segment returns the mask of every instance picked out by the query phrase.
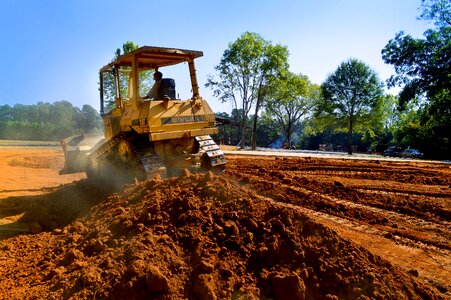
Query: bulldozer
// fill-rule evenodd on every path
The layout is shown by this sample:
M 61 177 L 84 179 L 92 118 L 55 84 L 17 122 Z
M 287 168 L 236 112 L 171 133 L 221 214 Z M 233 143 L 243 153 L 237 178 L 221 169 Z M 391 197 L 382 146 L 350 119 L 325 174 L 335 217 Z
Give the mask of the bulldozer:
M 208 171 L 221 172 L 225 169 L 226 161 L 224 154 L 210 136 L 218 133 L 213 112 L 205 99 L 200 96 L 194 60 L 203 56 L 203 52 L 198 51 L 148 46 L 144 46 L 116 58 L 99 70 L 100 112 L 103 120 L 104 134 L 83 134 L 69 137 L 61 141 L 65 157 L 65 165 L 60 174 L 85 172 L 88 178 L 127 182 L 134 180 L 145 180 L 157 174 L 172 176 L 180 174 L 183 169 L 198 171 Z M 183 65 L 187 65 L 191 90 L 184 99 L 179 99 L 174 78 L 161 78 L 157 94 L 153 99 L 146 99 L 143 82 L 152 71 L 166 74 L 166 69 L 176 67 L 174 75 L 180 76 Z

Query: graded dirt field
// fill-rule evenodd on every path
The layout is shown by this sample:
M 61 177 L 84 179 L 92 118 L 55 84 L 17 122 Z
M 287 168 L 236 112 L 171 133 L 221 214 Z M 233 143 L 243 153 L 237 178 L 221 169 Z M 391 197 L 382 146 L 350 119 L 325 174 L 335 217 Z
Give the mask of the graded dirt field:
M 356 160 L 335 158 L 252 156 L 227 155 L 227 170 L 221 175 L 184 173 L 182 177 L 165 179 L 157 178 L 112 191 L 105 186 L 88 183 L 83 174 L 59 176 L 58 171 L 63 165 L 63 154 L 58 148 L 19 148 L 3 147 L 0 151 L 0 299 L 292 299 L 451 299 L 451 165 L 416 161 Z

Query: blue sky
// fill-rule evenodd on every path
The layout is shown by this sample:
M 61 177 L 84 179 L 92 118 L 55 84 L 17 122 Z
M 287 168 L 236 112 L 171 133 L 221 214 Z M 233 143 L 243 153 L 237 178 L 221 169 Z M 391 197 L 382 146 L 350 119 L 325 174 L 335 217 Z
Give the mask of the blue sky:
M 0 15 L 0 37 L 2 42 L 0 49 L 0 105 L 29 104 L 67 100 L 79 107 L 88 104 L 99 110 L 98 79 L 98 70 L 113 58 L 115 49 L 127 41 L 132 41 L 140 46 L 148 45 L 189 49 L 204 51 L 204 56 L 196 61 L 201 95 L 209 101 L 214 111 L 230 111 L 231 107 L 214 99 L 212 91 L 204 87 L 208 74 L 214 74 L 214 66 L 218 64 L 225 49 L 245 31 L 257 32 L 266 40 L 287 46 L 290 53 L 289 60 L 291 72 L 306 74 L 312 82 L 319 84 L 344 61 L 350 58 L 360 59 L 375 70 L 381 80 L 387 79 L 393 72 L 392 67 L 383 63 L 380 51 L 400 30 L 419 38 L 430 25 L 417 19 L 421 0 L 292 0 L 257 0 L 198 1 L 174 0 L 170 1 L 132 0 L 123 1 L 115 0 L 2 0 Z M 183 82 L 177 88 L 184 88 Z

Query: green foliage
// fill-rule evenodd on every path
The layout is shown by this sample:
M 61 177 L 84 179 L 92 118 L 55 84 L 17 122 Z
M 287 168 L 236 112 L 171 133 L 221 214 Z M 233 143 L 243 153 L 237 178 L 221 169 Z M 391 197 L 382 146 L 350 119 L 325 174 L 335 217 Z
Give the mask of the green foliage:
M 395 68 L 396 75 L 391 76 L 388 82 L 389 87 L 398 86 L 403 86 L 402 90 L 400 94 L 400 106 L 403 107 L 406 103 L 419 96 L 424 95 L 431 99 L 444 90 L 450 90 L 451 86 L 451 61 L 450 57 L 451 49 L 451 26 L 440 28 L 438 31 L 434 30 L 429 30 L 424 33 L 425 39 L 414 39 L 410 35 L 406 35 L 402 32 L 398 33 L 394 39 L 390 40 L 382 51 L 382 57 L 387 64 L 392 64 Z
M 421 142 L 421 146 L 427 156 L 435 158 L 444 158 L 451 159 L 451 91 L 443 89 L 441 93 L 434 95 L 434 97 L 424 110 L 422 110 L 421 119 L 421 123 L 420 139 L 416 141 Z
M 272 85 L 273 80 L 277 82 L 278 78 L 285 76 L 283 75 L 288 72 L 288 51 L 287 47 L 279 45 L 272 46 L 269 42 L 266 48 L 265 53 L 266 58 L 263 64 L 262 73 L 262 80 L 257 92 L 257 95 L 255 108 L 253 129 L 252 144 L 252 149 L 255 150 L 257 145 L 257 130 L 258 118 L 261 107 L 265 105 L 268 99 L 267 95 Z
M 346 130 L 348 133 L 348 152 L 352 154 L 353 132 L 363 133 L 367 131 L 374 132 L 374 128 L 381 128 L 385 120 L 383 110 L 384 107 L 383 86 L 373 70 L 362 62 L 355 59 L 351 59 L 340 64 L 340 65 L 333 74 L 329 75 L 321 87 L 323 96 L 323 100 L 317 108 L 316 115 L 316 125 L 324 128 L 333 128 L 336 130 Z
M 286 47 L 279 45 L 273 45 L 269 42 L 263 39 L 259 34 L 250 32 L 245 32 L 225 50 L 219 64 L 215 68 L 220 80 L 216 80 L 211 75 L 208 79 L 206 86 L 212 89 L 215 96 L 224 102 L 231 101 L 234 107 L 242 113 L 241 120 L 241 146 L 244 147 L 247 132 L 248 116 L 252 107 L 256 108 L 254 117 L 257 117 L 261 102 L 264 97 L 263 91 L 265 86 L 271 79 L 276 77 L 288 67 L 288 51 Z
M 139 48 L 139 46 L 131 41 L 126 41 L 122 46 L 122 53 L 120 48 L 117 48 L 115 54 L 115 58 L 116 58 L 122 55 L 133 51 Z
M 103 76 L 103 92 L 105 104 L 104 103 L 106 113 L 115 107 L 115 103 L 116 95 L 114 79 L 113 73 L 104 73 Z
M 402 89 L 399 96 L 400 119 L 397 128 L 393 131 L 396 142 L 405 145 L 415 146 L 423 150 L 429 158 L 449 158 L 451 151 L 451 24 L 451 2 L 447 0 L 422 0 L 423 13 L 420 18 L 434 21 L 437 28 L 427 30 L 422 39 L 415 39 L 401 32 L 396 35 L 394 39 L 390 40 L 382 51 L 382 56 L 385 62 L 394 66 L 396 74 L 389 79 L 389 86 L 400 86 Z M 420 106 L 414 106 L 420 99 L 423 104 Z
M 451 26 L 451 1 L 447 0 L 422 0 L 422 4 L 423 12 L 420 17 L 422 19 L 434 21 L 434 24 L 438 27 Z
M 450 95 L 448 91 L 444 91 L 436 97 L 432 103 L 426 102 L 419 106 L 415 101 L 410 103 L 401 111 L 397 111 L 397 119 L 396 125 L 392 127 L 392 131 L 394 139 L 394 143 L 401 146 L 406 147 L 418 148 L 429 158 L 450 159 L 451 142 L 451 110 Z
M 266 116 L 274 116 L 278 125 L 286 139 L 287 144 L 290 148 L 292 144 L 292 136 L 300 121 L 310 115 L 314 107 L 318 104 L 320 97 L 320 87 L 311 83 L 306 75 L 297 75 L 292 73 L 288 73 L 279 79 L 275 80 L 271 86 L 268 95 L 269 98 L 266 105 Z
M 258 146 L 265 147 L 281 147 L 283 142 L 281 130 L 279 125 L 276 120 L 267 114 L 263 114 L 263 116 L 259 120 L 256 134 L 257 136 Z
M 318 150 L 321 143 L 328 146 L 332 146 L 333 151 L 340 151 L 338 152 L 346 151 L 349 136 L 347 132 L 340 131 L 336 131 L 331 129 L 326 129 L 322 131 L 314 132 L 310 130 L 306 127 L 304 131 L 304 136 L 301 141 L 302 144 L 305 149 L 314 150 Z M 368 139 L 366 134 L 353 133 L 352 138 L 352 147 L 357 150 L 361 152 L 366 152 L 369 148 L 373 146 L 374 139 Z M 385 151 L 385 148 L 381 149 Z
M 116 90 L 114 81 L 114 77 L 112 73 L 104 73 L 104 97 L 106 110 L 109 111 L 115 107 L 115 99 L 120 96 L 116 94 Z M 130 71 L 131 67 L 123 68 L 119 75 L 119 83 L 120 93 L 121 97 L 126 98 L 128 94 L 129 78 L 129 73 L 126 71 Z M 152 71 L 139 71 L 139 92 L 142 96 L 149 90 L 151 85 L 150 80 Z M 140 47 L 129 40 L 122 45 L 122 50 L 119 48 L 116 49 L 112 62 L 120 56 L 132 52 Z
M 52 104 L 39 102 L 37 105 L 24 105 L 18 104 L 13 107 L 6 105 L 0 107 L 0 139 L 23 140 L 58 140 L 72 135 L 81 133 L 98 132 L 102 130 L 102 123 L 99 115 L 90 105 L 84 105 L 81 111 L 78 107 L 73 107 L 71 103 L 66 101 L 60 101 Z

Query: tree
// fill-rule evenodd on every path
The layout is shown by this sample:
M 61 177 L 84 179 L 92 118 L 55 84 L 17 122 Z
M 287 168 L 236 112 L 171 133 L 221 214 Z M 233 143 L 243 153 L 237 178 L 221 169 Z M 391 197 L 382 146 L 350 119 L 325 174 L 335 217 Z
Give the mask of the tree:
M 266 48 L 261 70 L 262 71 L 261 78 L 258 88 L 256 101 L 252 134 L 252 149 L 255 150 L 257 143 L 257 126 L 259 113 L 260 109 L 264 104 L 264 102 L 269 91 L 268 87 L 270 87 L 272 81 L 275 81 L 286 73 L 288 68 L 288 50 L 285 46 L 268 44 Z
M 0 121 L 7 121 L 12 119 L 13 117 L 13 108 L 8 105 L 4 105 L 0 106 Z
M 89 105 L 84 105 L 81 111 L 78 107 L 73 107 L 71 103 L 66 101 L 59 101 L 52 104 L 40 102 L 35 105 L 26 105 L 18 104 L 13 107 L 5 106 L 0 106 L 0 139 L 48 140 L 56 140 L 84 132 L 88 133 L 100 131 L 102 127 L 99 114 Z
M 279 148 L 283 145 L 283 140 L 281 139 L 281 135 L 280 126 L 274 118 L 270 115 L 265 112 L 258 120 L 258 128 L 256 133 L 258 137 L 258 145 L 264 147 Z
M 318 102 L 320 95 L 320 90 L 318 86 L 311 83 L 306 75 L 297 75 L 289 72 L 286 76 L 274 82 L 270 94 L 271 100 L 268 100 L 267 105 L 267 113 L 276 117 L 277 122 L 287 140 L 287 145 L 290 149 L 292 145 L 292 137 L 294 130 L 302 118 L 310 114 L 312 110 Z
M 410 102 L 421 100 L 424 104 L 416 108 L 419 112 L 414 116 L 420 127 L 414 133 L 410 130 L 402 130 L 403 133 L 411 136 L 404 139 L 414 140 L 422 145 L 423 151 L 431 157 L 445 157 L 444 153 L 451 153 L 451 39 L 451 1 L 435 0 L 423 0 L 423 11 L 421 18 L 434 21 L 437 28 L 427 30 L 424 34 L 424 38 L 416 39 L 402 32 L 398 33 L 382 50 L 382 57 L 386 63 L 394 66 L 396 74 L 390 77 L 388 81 L 389 87 L 399 86 L 402 88 L 399 97 L 399 109 L 404 110 Z
M 265 40 L 257 33 L 245 32 L 235 41 L 229 44 L 228 48 L 224 52 L 220 62 L 215 68 L 219 76 L 219 81 L 216 81 L 211 75 L 208 79 L 206 86 L 214 89 L 214 95 L 224 102 L 229 101 L 233 103 L 234 108 L 238 109 L 242 112 L 241 121 L 241 148 L 245 146 L 248 116 L 251 108 L 255 106 L 254 127 L 256 127 L 256 122 L 261 104 L 264 98 L 264 88 L 268 81 L 279 73 L 283 69 L 288 67 L 287 59 L 288 57 L 288 52 L 287 48 L 279 45 L 274 46 L 269 42 Z
M 99 115 L 96 110 L 89 105 L 83 105 L 82 109 L 81 110 L 76 116 L 76 120 L 77 128 L 81 128 L 86 133 L 94 131 L 94 130 L 102 127 L 102 123 L 100 118 Z
M 324 100 L 317 111 L 317 117 L 326 121 L 326 124 L 336 126 L 336 129 L 346 128 L 348 135 L 348 153 L 352 155 L 352 141 L 354 131 L 361 132 L 365 131 L 375 123 L 382 123 L 380 112 L 383 106 L 383 85 L 373 70 L 362 62 L 356 59 L 350 59 L 341 63 L 334 73 L 328 76 L 321 87 Z
M 122 48 L 122 52 L 120 48 L 117 48 L 115 52 L 115 58 L 116 58 L 124 54 L 126 54 L 135 50 L 139 48 L 139 46 L 131 41 L 126 41 L 128 42 L 123 43 Z
M 447 0 L 422 0 L 422 4 L 423 12 L 420 17 L 420 19 L 429 20 L 434 21 L 434 24 L 438 27 L 451 26 L 451 1 Z
M 120 95 L 116 95 L 116 92 L 113 74 L 105 74 L 104 79 L 104 93 L 105 105 L 108 111 L 109 110 L 115 107 L 115 99 Z M 128 94 L 129 76 L 127 70 L 131 71 L 131 67 L 129 68 L 123 68 L 119 74 L 119 78 L 120 94 L 124 97 Z M 139 71 L 139 94 L 145 94 L 150 88 L 149 78 L 151 78 L 151 71 Z M 122 50 L 119 48 L 116 49 L 113 61 L 120 56 L 132 52 L 140 47 L 129 40 L 122 45 Z
M 425 32 L 425 39 L 415 39 L 403 32 L 398 33 L 395 38 L 389 41 L 382 51 L 382 57 L 385 62 L 394 66 L 396 74 L 390 77 L 388 83 L 389 87 L 399 86 L 403 87 L 400 93 L 400 106 L 402 107 L 408 102 L 418 96 L 425 95 L 431 99 L 442 92 L 442 90 L 450 90 L 451 86 L 451 53 L 451 26 L 440 28 L 438 31 L 434 30 L 429 30 Z

